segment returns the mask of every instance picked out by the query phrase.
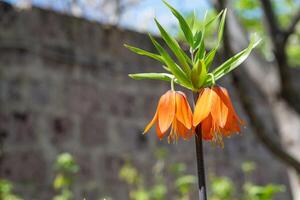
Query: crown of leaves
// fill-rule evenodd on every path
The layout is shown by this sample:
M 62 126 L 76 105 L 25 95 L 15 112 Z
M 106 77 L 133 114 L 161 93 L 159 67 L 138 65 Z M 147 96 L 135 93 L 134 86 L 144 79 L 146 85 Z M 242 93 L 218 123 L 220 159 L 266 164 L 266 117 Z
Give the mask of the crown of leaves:
M 193 24 L 194 20 L 196 20 L 196 15 L 193 16 L 193 22 L 189 24 L 185 18 L 173 7 L 164 0 L 163 1 L 177 19 L 181 30 L 182 30 L 185 40 L 189 46 L 190 58 L 180 46 L 178 42 L 171 36 L 159 22 L 155 18 L 155 22 L 164 41 L 170 49 L 176 58 L 177 63 L 172 57 L 153 36 L 149 34 L 150 39 L 157 50 L 158 54 L 125 44 L 125 47 L 138 54 L 152 58 L 162 63 L 162 67 L 168 72 L 164 73 L 145 73 L 129 74 L 130 77 L 137 80 L 146 79 L 153 79 L 174 82 L 193 91 L 199 91 L 200 88 L 208 86 L 214 85 L 216 81 L 236 68 L 244 61 L 245 61 L 252 51 L 261 41 L 255 37 L 252 37 L 248 46 L 248 47 L 230 58 L 220 65 L 211 70 L 210 69 L 216 54 L 221 44 L 223 36 L 226 15 L 227 9 L 223 10 L 214 17 L 208 20 L 206 12 L 203 25 L 199 31 Z M 204 39 L 206 30 L 218 20 L 219 23 L 216 46 L 207 52 Z

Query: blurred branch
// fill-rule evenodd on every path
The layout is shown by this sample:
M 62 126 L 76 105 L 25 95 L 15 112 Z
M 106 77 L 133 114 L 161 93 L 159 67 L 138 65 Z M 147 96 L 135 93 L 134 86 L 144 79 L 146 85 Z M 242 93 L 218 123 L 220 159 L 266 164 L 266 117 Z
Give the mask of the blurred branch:
M 258 111 L 257 106 L 263 102 L 266 111 L 271 110 L 270 105 L 267 99 L 263 94 L 258 85 L 251 79 L 246 71 L 242 67 L 237 71 L 233 71 L 232 75 L 233 75 L 234 84 L 239 94 L 241 102 L 243 107 L 250 119 L 250 121 L 256 131 L 253 131 L 256 136 L 265 147 L 277 158 L 287 165 L 293 168 L 300 174 L 300 162 L 287 152 L 280 144 L 270 137 L 268 133 L 272 131 L 272 135 L 279 136 L 279 132 L 274 119 L 273 118 L 273 113 L 270 111 L 269 115 L 271 120 L 266 121 L 265 116 L 262 116 L 260 111 Z M 225 57 L 229 57 L 233 55 L 232 47 L 230 42 L 228 25 L 226 23 L 224 31 L 224 38 L 223 42 L 225 51 L 224 52 Z M 217 10 L 220 10 L 226 7 L 226 0 L 215 0 L 214 4 Z M 274 127 L 271 131 L 269 127 Z M 272 124 L 272 126 L 269 125 Z
M 282 42 L 282 38 L 280 38 L 282 34 L 279 23 L 271 2 L 269 1 L 271 0 L 260 0 L 266 17 L 266 21 L 267 21 L 270 34 L 272 38 L 273 42 L 277 43 L 278 42 Z
M 260 0 L 266 17 L 266 21 L 268 25 L 269 29 L 269 33 L 272 39 L 271 41 L 273 44 L 273 49 L 279 72 L 281 84 L 281 95 L 288 103 L 292 107 L 300 114 L 300 95 L 297 89 L 292 83 L 291 72 L 290 67 L 288 62 L 288 58 L 286 54 L 286 44 L 289 33 L 286 35 L 285 31 L 281 30 L 277 17 L 270 0 Z M 290 28 L 292 32 L 293 32 L 297 23 L 300 19 L 300 13 L 295 16 L 295 17 L 291 24 Z
M 300 10 L 299 10 L 292 20 L 290 25 L 284 32 L 284 41 L 286 42 L 291 34 L 293 34 L 296 30 L 296 26 L 300 20 Z
M 239 93 L 240 99 L 246 112 L 250 119 L 251 123 L 256 131 L 253 131 L 256 136 L 273 155 L 287 165 L 295 169 L 298 174 L 300 174 L 300 162 L 291 155 L 277 142 L 270 137 L 268 133 L 268 129 L 266 127 L 266 123 L 268 123 L 265 118 L 255 111 L 256 106 L 258 101 L 266 101 L 264 96 L 260 96 L 259 100 L 256 100 L 249 98 L 249 85 L 251 85 L 252 89 L 259 91 L 259 86 L 250 79 L 250 77 L 246 76 L 247 72 L 245 70 L 239 69 L 240 71 L 239 76 L 235 71 L 233 74 L 234 84 L 237 89 L 238 93 Z M 274 127 L 274 136 L 279 136 L 278 127 Z M 273 122 L 274 126 L 275 126 L 275 123 Z M 267 106 L 267 102 L 266 103 Z
M 244 70 L 238 69 L 242 71 L 240 71 L 239 76 L 235 71 L 233 74 L 234 84 L 236 87 L 241 101 L 244 109 L 249 117 L 251 123 L 255 129 L 254 133 L 255 135 L 273 155 L 287 165 L 293 168 L 300 174 L 300 162 L 286 151 L 279 143 L 274 140 L 269 136 L 268 131 L 265 124 L 266 123 L 264 117 L 259 115 L 255 110 L 257 100 L 253 101 L 248 98 L 249 84 L 254 89 L 259 91 L 259 86 L 250 79 L 250 77 L 244 75 L 248 73 Z M 278 127 L 275 128 L 276 133 L 272 133 L 273 135 L 278 136 Z M 266 101 L 264 97 L 260 96 L 260 101 Z

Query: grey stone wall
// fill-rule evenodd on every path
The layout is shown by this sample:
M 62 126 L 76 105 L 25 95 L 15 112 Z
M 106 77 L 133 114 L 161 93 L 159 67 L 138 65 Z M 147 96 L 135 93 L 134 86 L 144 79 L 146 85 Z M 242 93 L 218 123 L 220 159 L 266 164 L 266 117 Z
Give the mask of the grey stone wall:
M 107 194 L 115 199 L 127 199 L 127 188 L 118 177 L 118 172 L 125 159 L 131 159 L 146 176 L 151 177 L 151 167 L 154 162 L 154 150 L 158 147 L 167 147 L 171 153 L 165 162 L 170 163 L 178 161 L 186 162 L 190 173 L 196 173 L 194 141 L 184 142 L 174 145 L 169 145 L 164 141 L 158 141 L 153 130 L 146 137 L 140 134 L 154 113 L 157 101 L 164 92 L 169 89 L 169 85 L 161 82 L 153 81 L 135 81 L 128 78 L 127 73 L 153 71 L 160 69 L 158 62 L 135 55 L 124 48 L 122 44 L 127 43 L 154 51 L 145 34 L 104 25 L 36 8 L 29 10 L 18 10 L 0 2 L 0 130 L 3 147 L 0 170 L 0 177 L 8 179 L 15 183 L 17 193 L 29 200 L 50 200 L 53 193 L 52 184 L 54 176 L 53 163 L 58 153 L 66 151 L 73 154 L 81 169 L 75 183 L 74 191 L 77 199 L 96 199 Z M 250 160 L 257 162 L 258 168 L 252 178 L 260 184 L 271 182 L 288 185 L 287 175 L 284 167 L 267 152 L 253 136 L 249 124 L 241 134 L 226 140 L 224 149 L 214 147 L 209 144 L 205 144 L 206 163 L 207 171 L 232 177 L 239 185 L 244 179 L 240 166 L 243 161 Z M 239 112 L 246 121 L 247 119 L 240 107 L 234 89 L 230 85 L 231 79 L 227 78 L 220 83 L 229 88 Z M 284 199 L 290 199 L 286 193 Z

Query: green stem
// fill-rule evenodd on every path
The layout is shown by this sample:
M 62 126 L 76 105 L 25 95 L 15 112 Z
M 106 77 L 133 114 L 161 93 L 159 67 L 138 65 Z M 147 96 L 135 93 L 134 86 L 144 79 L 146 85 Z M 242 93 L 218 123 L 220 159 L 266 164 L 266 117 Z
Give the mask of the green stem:
M 171 83 L 171 90 L 174 91 L 175 91 L 174 88 L 174 78 L 172 78 Z

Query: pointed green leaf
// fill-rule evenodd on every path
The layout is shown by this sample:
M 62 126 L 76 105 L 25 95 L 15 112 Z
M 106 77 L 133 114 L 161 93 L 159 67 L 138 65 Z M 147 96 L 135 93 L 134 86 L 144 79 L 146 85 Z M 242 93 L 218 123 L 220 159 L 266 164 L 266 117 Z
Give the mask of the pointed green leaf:
M 219 13 L 217 14 L 219 15 L 217 15 L 209 20 L 209 21 L 205 23 L 205 27 L 208 27 L 209 26 L 216 20 L 221 16 L 224 10 L 223 10 Z
M 198 46 L 199 48 L 200 41 L 201 43 L 202 35 L 202 30 L 201 32 L 200 30 L 196 32 L 194 36 L 194 42 L 195 40 L 194 45 L 195 49 L 194 47 L 195 50 Z
M 204 56 L 206 52 L 204 41 L 205 33 L 205 28 L 206 30 L 205 24 L 207 16 L 207 11 L 204 16 L 204 24 L 202 28 L 202 33 L 201 38 L 199 43 L 195 43 L 194 49 L 197 50 L 197 51 L 195 58 L 196 63 L 199 60 L 203 59 Z M 195 41 L 197 41 L 196 39 Z
M 164 62 L 161 56 L 157 54 L 152 53 L 139 48 L 135 47 L 125 44 L 124 45 L 124 46 L 133 52 L 140 55 L 146 56 L 159 61 L 162 63 L 164 63 Z
M 232 57 L 226 61 L 221 65 L 213 71 L 214 77 L 215 75 L 215 80 L 217 80 L 231 71 L 237 67 L 243 62 L 245 61 L 250 54 L 253 49 L 259 44 L 261 40 L 260 39 L 258 40 L 252 40 L 247 48 Z
M 195 29 L 195 22 L 197 18 L 196 16 L 196 12 L 195 9 L 194 9 L 192 17 L 190 24 L 190 28 L 192 32 L 193 35 L 195 33 L 193 32 Z
M 165 63 L 170 70 L 177 79 L 183 84 L 188 87 L 191 87 L 191 84 L 187 76 L 183 70 L 175 63 L 165 49 L 163 49 L 161 45 L 149 34 L 149 36 L 152 42 L 162 57 Z
M 177 19 L 186 39 L 190 46 L 193 46 L 193 35 L 191 30 L 188 24 L 182 15 L 174 8 L 164 0 L 163 1 L 169 8 L 173 14 Z
M 176 79 L 174 75 L 166 73 L 137 73 L 135 74 L 129 74 L 128 76 L 133 79 L 138 80 L 150 79 L 151 80 L 160 80 L 170 82 L 174 79 L 174 82 L 182 86 L 192 90 L 193 88 L 189 86 L 187 86 L 183 84 L 177 79 Z
M 155 19 L 155 22 L 160 32 L 162 37 L 166 43 L 175 55 L 180 63 L 182 65 L 183 69 L 187 75 L 189 75 L 191 71 L 190 67 L 187 60 L 189 59 L 185 53 L 183 51 L 176 40 L 169 35 L 165 29 L 161 26 L 159 22 Z
M 205 59 L 205 62 L 207 69 L 208 70 L 212 63 L 214 59 L 216 53 L 219 48 L 221 42 L 223 37 L 225 21 L 226 17 L 227 9 L 225 9 L 220 12 L 215 19 L 219 18 L 220 14 L 222 14 L 222 17 L 219 25 L 218 36 L 218 40 L 216 46 L 210 51 Z
M 221 11 L 223 12 L 221 20 L 219 25 L 218 36 L 218 42 L 217 46 L 219 46 L 222 40 L 223 36 L 224 28 L 226 17 L 227 9 L 223 10 L 225 11 Z
M 139 73 L 135 74 L 129 74 L 129 78 L 130 77 L 136 80 L 149 79 L 158 80 L 167 81 L 171 81 L 174 77 L 173 75 L 166 73 Z
M 217 49 L 215 48 L 213 49 L 209 52 L 205 58 L 205 64 L 207 68 L 207 70 L 208 70 L 212 63 L 214 59 Z

